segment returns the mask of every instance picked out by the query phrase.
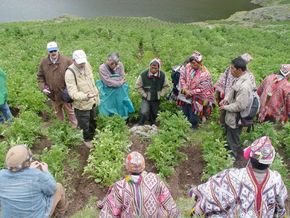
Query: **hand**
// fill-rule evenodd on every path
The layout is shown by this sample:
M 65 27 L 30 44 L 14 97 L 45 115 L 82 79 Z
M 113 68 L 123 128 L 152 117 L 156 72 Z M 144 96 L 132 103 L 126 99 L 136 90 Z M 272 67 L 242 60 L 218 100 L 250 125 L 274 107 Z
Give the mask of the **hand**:
M 224 105 L 220 105 L 219 110 L 221 110 L 219 111 L 224 110 Z
M 42 90 L 43 93 L 47 95 L 51 94 L 51 91 L 47 88 L 46 88 Z
M 224 99 L 220 101 L 219 105 L 222 106 L 227 105 L 229 103 Z
M 187 98 L 191 98 L 192 96 L 188 91 L 186 95 L 185 93 L 185 97 Z
M 48 166 L 45 162 L 41 162 L 40 165 L 43 172 L 48 172 Z
M 37 168 L 41 170 L 40 166 L 41 168 L 41 166 L 39 161 L 35 161 L 30 163 L 30 167 L 28 168 Z
M 92 98 L 96 97 L 96 94 L 92 93 L 88 93 L 87 96 L 89 99 Z

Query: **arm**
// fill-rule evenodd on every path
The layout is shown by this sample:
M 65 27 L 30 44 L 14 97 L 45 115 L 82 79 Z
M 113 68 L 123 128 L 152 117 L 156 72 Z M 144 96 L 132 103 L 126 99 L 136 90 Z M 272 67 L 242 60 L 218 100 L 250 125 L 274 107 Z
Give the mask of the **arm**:
M 159 196 L 159 200 L 164 209 L 167 211 L 168 215 L 168 217 L 173 218 L 175 218 L 180 217 L 180 213 L 175 202 L 170 193 L 170 192 L 166 186 L 162 181 L 160 181 L 160 185 L 161 191 Z
M 142 97 L 147 98 L 147 93 L 144 91 L 143 86 L 142 79 L 141 75 L 139 75 L 136 82 L 135 86 L 135 90 L 136 88 L 139 94 L 140 93 Z
M 68 92 L 70 96 L 73 100 L 77 100 L 81 101 L 84 100 L 88 100 L 88 93 L 86 93 L 78 91 L 78 90 L 73 73 L 69 70 L 68 69 L 65 73 L 65 81 Z
M 99 68 L 99 74 L 101 79 L 104 83 L 106 86 L 113 87 L 120 87 L 124 82 L 124 69 L 122 64 L 120 63 L 119 65 L 116 73 L 120 75 L 118 76 L 112 76 L 108 69 L 107 69 L 105 64 L 102 64 Z
M 166 94 L 169 90 L 170 87 L 168 81 L 166 77 L 165 78 L 164 82 L 161 92 L 160 90 L 160 95 L 161 97 L 166 95 Z
M 285 202 L 288 196 L 287 195 L 287 190 L 285 185 L 282 179 L 280 174 L 277 172 L 275 172 L 277 179 L 278 182 L 277 187 L 277 195 L 275 196 L 276 204 L 276 213 L 277 217 L 281 217 L 281 218 L 285 216 L 286 215 L 286 211 Z
M 179 88 L 180 90 L 189 88 L 186 86 L 186 70 L 185 66 L 182 66 L 180 70 L 179 86 Z
M 42 91 L 45 87 L 46 84 L 45 79 L 43 67 L 42 61 L 43 62 L 42 60 L 41 62 L 38 69 L 37 78 L 39 89 Z
M 223 109 L 230 112 L 239 112 L 245 110 L 246 108 L 249 104 L 249 97 L 251 94 L 251 90 L 249 90 L 249 87 L 241 87 L 240 90 L 236 91 L 236 98 L 235 102 L 231 103 L 227 105 L 224 105 Z M 234 90 L 231 90 L 231 92 L 233 91 L 234 93 Z
M 259 96 L 261 96 L 263 92 L 266 81 L 266 80 L 267 79 L 263 80 L 259 87 L 258 86 L 257 92 Z
M 110 215 L 110 217 L 120 217 L 122 210 L 122 201 L 121 196 L 118 191 L 118 188 L 114 187 L 117 185 L 115 183 L 114 185 L 108 193 L 106 197 L 100 202 L 98 202 L 98 208 L 101 209 L 99 216 L 100 218 L 107 217 Z
M 216 90 L 216 91 L 220 92 L 220 96 L 224 95 L 226 82 L 228 76 L 230 72 L 230 67 L 227 67 L 225 71 L 223 71 L 225 72 L 221 74 L 218 81 L 217 82 L 214 86 Z
M 41 191 L 45 194 L 43 195 L 49 196 L 53 196 L 56 191 L 56 189 L 57 185 L 55 180 L 51 174 L 47 171 L 48 172 L 40 172 L 41 177 L 40 181 L 41 185 L 40 183 Z
M 286 112 L 288 116 L 288 120 L 290 120 L 290 92 L 286 93 L 286 100 L 285 98 L 286 102 Z

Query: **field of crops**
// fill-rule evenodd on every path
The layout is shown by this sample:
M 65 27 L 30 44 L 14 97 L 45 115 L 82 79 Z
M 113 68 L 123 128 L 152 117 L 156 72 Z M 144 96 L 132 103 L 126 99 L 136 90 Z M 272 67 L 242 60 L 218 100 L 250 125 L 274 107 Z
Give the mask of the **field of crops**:
M 48 163 L 50 170 L 58 180 L 65 184 L 70 203 L 68 215 L 70 216 L 77 212 L 73 217 L 95 217 L 95 201 L 105 195 L 107 187 L 124 175 L 123 159 L 131 149 L 141 147 L 148 163 L 147 169 L 151 169 L 159 174 L 168 184 L 179 204 L 185 217 L 191 206 L 185 194 L 190 185 L 200 183 L 219 171 L 233 166 L 234 162 L 224 147 L 225 139 L 217 122 L 218 110 L 216 110 L 211 118 L 197 130 L 193 131 L 175 104 L 164 99 L 161 105 L 161 112 L 158 118 L 159 130 L 157 134 L 149 138 L 134 138 L 127 130 L 137 120 L 141 98 L 134 89 L 134 84 L 140 72 L 147 67 L 151 59 L 158 56 L 163 62 L 163 69 L 170 77 L 171 67 L 180 63 L 196 49 L 204 55 L 204 64 L 211 71 L 214 83 L 233 58 L 246 52 L 250 53 L 254 58 L 249 67 L 256 77 L 257 85 L 267 74 L 278 71 L 281 63 L 289 63 L 290 21 L 263 21 L 250 26 L 228 22 L 212 22 L 193 24 L 174 24 L 147 18 L 121 18 L 113 17 L 87 20 L 74 20 L 68 21 L 56 20 L 52 21 L 0 24 L 0 40 L 1 44 L 0 67 L 6 71 L 8 76 L 9 104 L 15 116 L 13 124 L 0 126 L 0 167 L 3 167 L 5 153 L 10 146 L 19 143 L 27 143 L 39 159 Z M 95 148 L 89 151 L 82 143 L 80 132 L 70 128 L 68 124 L 57 122 L 45 96 L 37 88 L 36 73 L 41 57 L 46 56 L 46 42 L 56 40 L 59 45 L 61 53 L 71 57 L 73 50 L 84 49 L 95 72 L 95 78 L 98 79 L 97 68 L 111 51 L 118 51 L 126 71 L 126 79 L 131 89 L 130 95 L 137 111 L 129 117 L 129 125 L 119 117 L 104 118 L 99 116 L 97 122 L 98 133 L 94 140 Z M 290 180 L 288 173 L 290 153 L 290 123 L 280 126 L 269 123 L 255 124 L 255 131 L 249 134 L 243 131 L 242 138 L 246 145 L 262 135 L 269 135 L 279 153 L 272 167 L 281 173 L 289 190 Z

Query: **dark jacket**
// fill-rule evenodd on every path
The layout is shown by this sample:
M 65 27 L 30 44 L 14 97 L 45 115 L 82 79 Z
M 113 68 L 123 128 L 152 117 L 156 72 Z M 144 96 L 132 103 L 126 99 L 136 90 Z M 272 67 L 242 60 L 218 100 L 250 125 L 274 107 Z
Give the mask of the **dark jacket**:
M 73 63 L 72 59 L 69 58 L 60 54 L 59 55 L 59 59 L 54 65 L 48 57 L 42 59 L 38 70 L 37 77 L 39 87 L 42 92 L 46 85 L 50 89 L 51 93 L 49 96 L 53 101 L 60 102 L 62 101 L 61 95 L 61 91 L 65 86 L 65 72 L 68 67 Z

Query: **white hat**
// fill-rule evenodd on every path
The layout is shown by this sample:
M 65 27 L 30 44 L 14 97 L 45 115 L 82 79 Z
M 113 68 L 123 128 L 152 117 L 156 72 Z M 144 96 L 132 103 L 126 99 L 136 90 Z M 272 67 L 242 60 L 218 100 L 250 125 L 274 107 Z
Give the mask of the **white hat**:
M 58 47 L 57 43 L 53 41 L 51 43 L 50 41 L 47 45 L 47 48 L 48 52 L 53 51 L 58 51 L 59 50 Z
M 240 56 L 247 64 L 252 60 L 253 60 L 253 58 L 249 53 L 245 53 Z
M 73 53 L 73 58 L 77 64 L 82 64 L 87 63 L 87 57 L 84 51 L 82 50 L 75 50 Z

